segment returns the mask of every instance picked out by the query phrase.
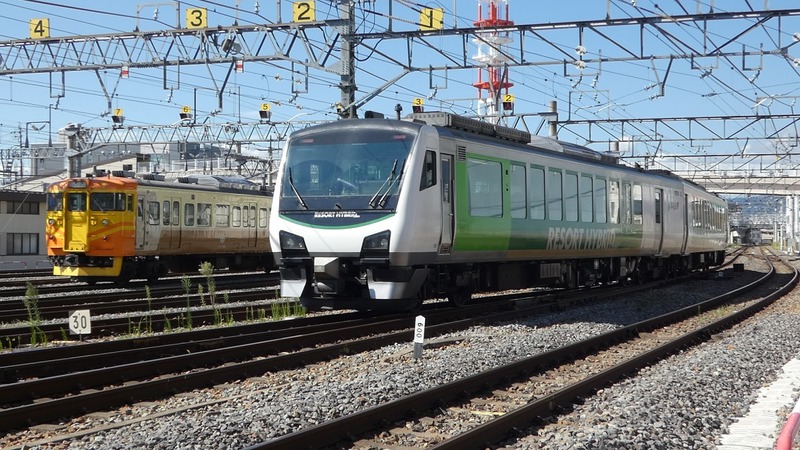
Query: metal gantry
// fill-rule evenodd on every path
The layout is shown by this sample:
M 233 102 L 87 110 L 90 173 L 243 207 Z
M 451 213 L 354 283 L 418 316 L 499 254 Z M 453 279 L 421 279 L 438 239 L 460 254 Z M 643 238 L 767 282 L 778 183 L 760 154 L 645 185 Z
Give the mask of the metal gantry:
M 446 78 L 449 71 L 484 69 L 487 62 L 472 58 L 471 41 L 493 52 L 506 68 L 545 67 L 567 80 L 574 80 L 575 93 L 586 79 L 600 77 L 608 64 L 648 61 L 657 77 L 655 96 L 667 95 L 672 61 L 686 60 L 699 77 L 715 77 L 715 71 L 722 66 L 752 80 L 764 69 L 764 58 L 777 58 L 790 67 L 800 64 L 800 53 L 794 53 L 800 35 L 784 33 L 786 20 L 800 16 L 800 8 L 729 12 L 686 13 L 534 24 L 505 23 L 478 27 L 444 27 L 434 30 L 396 30 L 397 22 L 378 23 L 377 32 L 358 33 L 354 26 L 356 7 L 363 14 L 377 14 L 370 2 L 337 1 L 339 19 L 314 22 L 221 26 L 198 29 L 181 29 L 0 41 L 0 76 L 110 69 L 162 69 L 167 84 L 166 68 L 193 65 L 228 65 L 227 74 L 220 80 L 209 70 L 210 81 L 219 93 L 239 61 L 262 62 L 300 66 L 340 77 L 341 102 L 336 106 L 341 117 L 355 117 L 361 107 L 402 78 L 413 73 L 430 73 L 431 89 L 438 88 L 433 74 Z M 670 158 L 693 167 L 703 165 L 691 154 L 683 156 L 663 152 L 664 142 L 682 142 L 692 147 L 706 141 L 784 140 L 783 132 L 796 135 L 797 114 L 765 111 L 750 115 L 583 119 L 576 113 L 582 106 L 570 98 L 565 114 L 545 113 L 553 131 L 592 143 L 604 142 L 635 151 L 635 145 L 653 144 L 637 154 L 621 155 L 646 166 L 664 168 L 664 161 Z M 238 123 L 213 125 L 128 126 L 92 131 L 93 142 L 176 142 L 220 140 L 236 148 L 247 142 L 280 142 L 291 125 Z M 357 69 L 354 53 L 355 45 L 372 55 L 378 56 L 389 70 L 385 83 L 371 90 L 356 88 Z M 724 163 L 713 163 L 731 172 L 748 170 L 732 155 L 722 156 Z M 766 43 L 758 47 L 740 45 L 740 39 L 757 32 L 766 35 Z M 791 148 L 778 155 L 782 164 L 770 166 L 784 170 L 791 157 Z M 516 120 L 529 116 L 543 117 L 543 113 L 518 111 L 511 117 Z M 699 39 L 687 40 L 680 35 L 688 27 L 695 29 Z M 503 47 L 485 36 L 504 35 Z M 400 42 L 386 51 L 385 42 Z M 729 30 L 721 38 L 717 28 Z

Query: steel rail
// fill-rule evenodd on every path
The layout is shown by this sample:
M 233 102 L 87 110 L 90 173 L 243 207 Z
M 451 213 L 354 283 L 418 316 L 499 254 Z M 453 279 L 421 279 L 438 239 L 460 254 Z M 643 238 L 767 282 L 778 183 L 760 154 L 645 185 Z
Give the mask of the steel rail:
M 533 373 L 540 373 L 543 369 L 557 366 L 617 343 L 631 339 L 641 333 L 699 314 L 761 285 L 774 276 L 773 269 L 758 280 L 728 293 L 682 309 L 617 329 L 589 339 L 547 352 L 405 397 L 249 447 L 246 450 L 315 448 L 351 441 L 353 436 L 363 434 L 385 424 L 406 418 L 409 411 L 424 411 L 447 402 L 462 399 L 467 395 L 483 392 L 488 388 L 505 385 L 521 378 L 527 379 Z M 515 415 L 507 414 L 510 428 L 504 428 L 501 422 L 487 424 L 483 431 L 475 431 L 475 435 L 460 435 L 441 444 L 441 448 L 488 448 L 486 444 L 500 434 L 499 429 L 508 430 L 522 423 L 529 423 L 538 414 L 549 413 L 559 406 L 570 404 L 575 397 L 589 392 L 619 376 L 630 372 L 636 365 L 627 363 L 620 368 L 607 371 L 597 378 L 582 382 L 564 390 L 562 394 L 547 396 L 520 421 L 514 421 Z M 671 346 L 667 345 L 643 359 L 652 362 L 657 355 L 663 355 L 685 346 L 693 341 L 707 338 L 712 331 L 728 325 L 726 320 L 720 320 L 678 340 Z M 747 316 L 741 311 L 730 322 L 735 323 Z M 783 291 L 797 283 L 797 272 L 791 282 L 784 286 Z M 761 302 L 761 308 L 772 302 L 774 298 L 768 302 Z M 746 311 L 753 311 L 760 308 L 749 307 Z

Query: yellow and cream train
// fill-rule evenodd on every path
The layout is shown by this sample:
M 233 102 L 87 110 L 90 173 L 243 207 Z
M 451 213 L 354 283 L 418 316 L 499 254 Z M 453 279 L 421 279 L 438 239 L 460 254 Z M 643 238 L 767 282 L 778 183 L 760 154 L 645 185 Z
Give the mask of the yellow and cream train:
M 167 182 L 162 175 L 148 174 L 138 176 L 130 171 L 115 171 L 110 173 L 100 172 L 78 178 L 71 178 L 51 184 L 47 193 L 46 235 L 48 255 L 53 265 L 53 274 L 91 283 L 99 281 L 125 282 L 133 278 L 144 278 L 153 281 L 169 272 L 196 272 L 201 262 L 211 262 L 215 268 L 237 270 L 271 269 L 274 264 L 268 237 L 268 220 L 272 203 L 272 194 L 268 189 L 243 178 L 203 175 L 184 177 Z

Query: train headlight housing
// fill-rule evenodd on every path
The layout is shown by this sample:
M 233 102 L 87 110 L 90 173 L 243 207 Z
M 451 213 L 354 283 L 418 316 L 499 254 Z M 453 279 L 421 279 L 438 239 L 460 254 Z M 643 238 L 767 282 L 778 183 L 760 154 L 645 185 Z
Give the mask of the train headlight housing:
M 294 256 L 301 255 L 308 255 L 308 253 L 304 239 L 300 236 L 289 233 L 281 230 L 279 233 L 280 244 L 281 250 L 284 255 Z
M 49 219 L 48 220 L 48 224 L 52 226 L 55 225 L 56 221 L 55 219 L 51 218 Z
M 109 225 L 110 221 L 106 218 L 105 218 L 101 221 L 102 225 L 106 226 Z
M 388 258 L 389 254 L 390 235 L 390 231 L 386 230 L 379 233 L 368 236 L 364 238 L 361 250 L 361 257 L 379 257 Z

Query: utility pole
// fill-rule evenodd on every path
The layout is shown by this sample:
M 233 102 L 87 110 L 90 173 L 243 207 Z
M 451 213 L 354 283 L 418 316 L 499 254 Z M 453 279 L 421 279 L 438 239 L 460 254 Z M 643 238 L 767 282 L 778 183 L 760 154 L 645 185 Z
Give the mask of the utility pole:
M 354 29 L 353 25 L 354 17 L 354 2 L 351 0 L 339 0 L 340 19 L 342 20 L 343 24 L 341 48 L 341 55 L 342 73 L 340 77 L 341 100 L 340 102 L 341 106 L 338 112 L 341 118 L 356 118 L 357 114 L 355 102 L 355 93 L 357 89 L 355 81 L 355 58 L 353 44 Z

